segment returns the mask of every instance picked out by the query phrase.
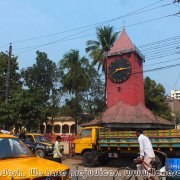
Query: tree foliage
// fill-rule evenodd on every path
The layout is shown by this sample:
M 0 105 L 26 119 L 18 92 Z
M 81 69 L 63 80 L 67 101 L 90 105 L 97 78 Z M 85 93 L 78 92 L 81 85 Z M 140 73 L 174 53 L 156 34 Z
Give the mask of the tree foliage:
M 92 119 L 96 116 L 100 115 L 101 113 L 105 111 L 106 107 L 106 103 L 104 100 L 104 92 L 105 86 L 103 81 L 102 80 L 101 76 L 95 68 L 90 65 L 87 68 L 87 72 L 90 78 L 90 82 L 89 87 L 85 92 L 82 92 L 82 98 L 83 96 L 82 105 L 84 107 L 84 111 L 89 113 L 90 114 L 90 118 Z
M 9 90 L 9 96 L 10 98 L 11 94 L 20 88 L 21 88 L 21 83 L 20 79 L 21 75 L 20 74 L 18 65 L 17 61 L 17 57 L 12 57 L 10 63 L 10 73 Z M 9 59 L 8 55 L 2 52 L 0 54 L 0 102 L 3 102 L 5 99 L 6 81 L 7 69 L 8 57 Z
M 107 26 L 103 26 L 105 27 L 98 27 L 96 30 L 96 32 L 97 40 L 91 40 L 87 41 L 87 43 L 86 52 L 90 53 L 90 56 L 93 60 L 93 65 L 97 64 L 98 62 L 98 70 L 101 66 L 104 73 L 106 69 L 106 57 L 105 53 L 109 52 L 109 51 L 115 42 L 117 38 L 118 34 L 117 32 L 114 33 L 113 27 Z
M 86 53 L 87 52 L 88 52 L 90 56 L 93 60 L 92 64 L 93 66 L 97 64 L 98 64 L 98 71 L 101 67 L 105 75 L 105 77 L 104 100 L 106 103 L 106 92 L 107 76 L 107 72 L 106 68 L 107 62 L 107 55 L 109 51 L 114 44 L 118 36 L 118 33 L 114 31 L 113 27 L 107 26 L 103 26 L 105 27 L 98 27 L 96 30 L 97 40 L 98 41 L 92 40 L 87 41 Z
M 9 99 L 8 103 L 5 103 L 5 99 L 6 81 L 7 69 L 8 57 L 9 59 L 8 55 L 2 52 L 0 54 L 0 125 L 2 126 L 9 127 L 15 124 L 18 116 L 17 108 L 16 103 L 14 98 L 16 93 L 18 93 L 21 89 L 22 88 L 19 69 L 17 61 L 17 57 L 12 57 L 10 61 L 10 70 L 9 89 Z
M 145 95 L 145 103 L 146 105 L 154 114 L 163 118 L 171 120 L 172 118 L 170 109 L 166 103 L 165 89 L 164 88 L 161 84 L 158 83 L 158 84 L 153 80 L 152 80 L 148 77 L 146 77 L 144 81 Z
M 57 71 L 56 64 L 50 60 L 48 58 L 46 53 L 41 52 L 37 51 L 37 53 L 36 64 L 33 64 L 33 66 L 26 69 L 27 70 L 22 71 L 22 74 L 25 81 L 25 86 L 27 86 L 30 90 L 32 92 L 37 92 L 36 97 L 44 101 L 40 102 L 43 103 L 45 105 L 47 104 L 51 94 L 54 93 L 55 93 L 57 78 Z
M 79 51 L 73 50 L 63 56 L 65 57 L 60 61 L 61 82 L 63 87 L 64 91 L 69 93 L 69 99 L 66 100 L 66 104 L 61 108 L 61 114 L 65 114 L 68 115 L 68 114 L 79 120 L 79 122 L 83 123 L 84 119 L 86 119 L 90 120 L 104 111 L 106 106 L 105 107 L 104 94 L 104 84 L 102 81 L 101 76 L 98 72 L 89 62 L 85 57 L 80 58 L 79 53 Z
M 63 90 L 73 94 L 76 96 L 77 93 L 84 91 L 88 88 L 89 80 L 88 73 L 87 75 L 86 68 L 88 64 L 88 60 L 84 57 L 80 58 L 79 51 L 73 50 L 71 50 L 71 51 L 64 55 L 63 59 L 60 62 L 60 72 L 61 82 L 63 86 Z
M 80 108 L 78 108 L 80 99 L 79 100 L 80 94 L 80 93 L 85 91 L 88 89 L 90 81 L 89 82 L 89 77 L 87 71 L 88 60 L 84 57 L 80 57 L 79 52 L 80 51 L 75 50 L 71 50 L 71 51 L 64 55 L 63 59 L 59 62 L 60 68 L 60 72 L 61 82 L 63 87 L 63 91 L 68 92 L 68 93 L 73 95 L 74 99 L 71 99 L 72 104 L 74 105 L 73 112 L 73 116 L 75 120 L 75 132 L 77 132 L 77 116 L 80 112 Z
M 26 69 L 22 71 L 22 76 L 24 79 L 24 84 L 27 88 L 26 92 L 23 95 L 28 99 L 30 104 L 22 108 L 22 110 L 27 110 L 32 106 L 33 106 L 28 118 L 26 118 L 26 114 L 24 118 L 24 119 L 28 119 L 30 122 L 33 118 L 35 122 L 36 120 L 37 122 L 33 124 L 42 124 L 43 121 L 47 121 L 47 116 L 49 115 L 53 116 L 56 112 L 58 103 L 58 91 L 59 93 L 58 85 L 57 80 L 58 82 L 58 73 L 56 65 L 52 60 L 48 59 L 47 55 L 46 53 L 37 51 L 36 54 L 37 52 L 36 64 L 33 64 L 33 66 Z

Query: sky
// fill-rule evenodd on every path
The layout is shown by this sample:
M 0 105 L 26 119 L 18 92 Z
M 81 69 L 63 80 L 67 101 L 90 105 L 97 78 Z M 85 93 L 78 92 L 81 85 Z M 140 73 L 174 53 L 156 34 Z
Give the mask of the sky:
M 0 51 L 5 52 L 8 48 L 10 42 L 12 42 L 13 50 L 13 55 L 18 56 L 18 60 L 20 68 L 26 68 L 32 66 L 36 61 L 36 50 L 47 52 L 49 58 L 57 63 L 62 59 L 64 54 L 69 52 L 72 48 L 80 51 L 80 55 L 88 57 L 88 55 L 85 51 L 87 40 L 96 40 L 96 27 L 108 25 L 113 26 L 115 31 L 121 31 L 124 26 L 127 33 L 133 42 L 141 51 L 145 56 L 144 71 L 144 77 L 148 76 L 165 87 L 167 95 L 171 89 L 180 89 L 180 66 L 175 65 L 180 63 L 180 15 L 175 14 L 180 12 L 180 3 L 173 3 L 174 0 L 88 0 L 52 0 L 0 0 Z M 163 67 L 170 66 L 174 64 L 174 67 L 161 69 Z M 148 71 L 146 70 L 160 68 L 161 70 Z

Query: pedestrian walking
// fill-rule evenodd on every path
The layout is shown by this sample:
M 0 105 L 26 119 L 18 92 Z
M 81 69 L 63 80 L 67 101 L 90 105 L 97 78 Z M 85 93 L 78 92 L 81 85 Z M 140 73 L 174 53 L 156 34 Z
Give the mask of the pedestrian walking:
M 62 158 L 61 149 L 61 142 L 60 144 L 61 140 L 61 138 L 62 137 L 58 136 L 57 135 L 56 140 L 54 147 L 53 156 L 54 161 L 61 163 L 62 163 L 61 158 Z

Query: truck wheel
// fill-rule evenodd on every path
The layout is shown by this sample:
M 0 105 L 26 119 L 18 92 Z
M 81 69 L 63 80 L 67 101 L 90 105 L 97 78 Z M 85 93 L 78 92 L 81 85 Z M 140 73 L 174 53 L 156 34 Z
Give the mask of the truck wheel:
M 45 152 L 43 150 L 39 149 L 37 149 L 35 153 L 36 158 L 37 157 L 44 158 L 45 156 Z
M 96 163 L 96 157 L 94 153 L 90 151 L 86 152 L 83 154 L 83 162 L 84 166 L 89 167 L 93 167 Z

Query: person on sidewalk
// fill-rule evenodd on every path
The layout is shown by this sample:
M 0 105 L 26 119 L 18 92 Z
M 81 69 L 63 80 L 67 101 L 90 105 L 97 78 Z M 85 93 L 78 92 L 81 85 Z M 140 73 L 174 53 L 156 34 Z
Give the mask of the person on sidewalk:
M 148 171 L 151 169 L 151 161 L 155 160 L 155 156 L 153 148 L 151 142 L 147 136 L 143 135 L 143 130 L 139 129 L 137 130 L 136 131 L 136 135 L 138 138 L 139 145 L 140 149 L 140 158 L 143 159 L 146 164 L 147 164 L 146 167 Z
M 61 151 L 61 146 L 60 141 L 61 143 L 61 138 L 62 137 L 58 136 L 57 135 L 56 140 L 54 147 L 53 156 L 54 161 L 61 163 L 62 163 L 62 159 L 61 161 L 62 156 Z

